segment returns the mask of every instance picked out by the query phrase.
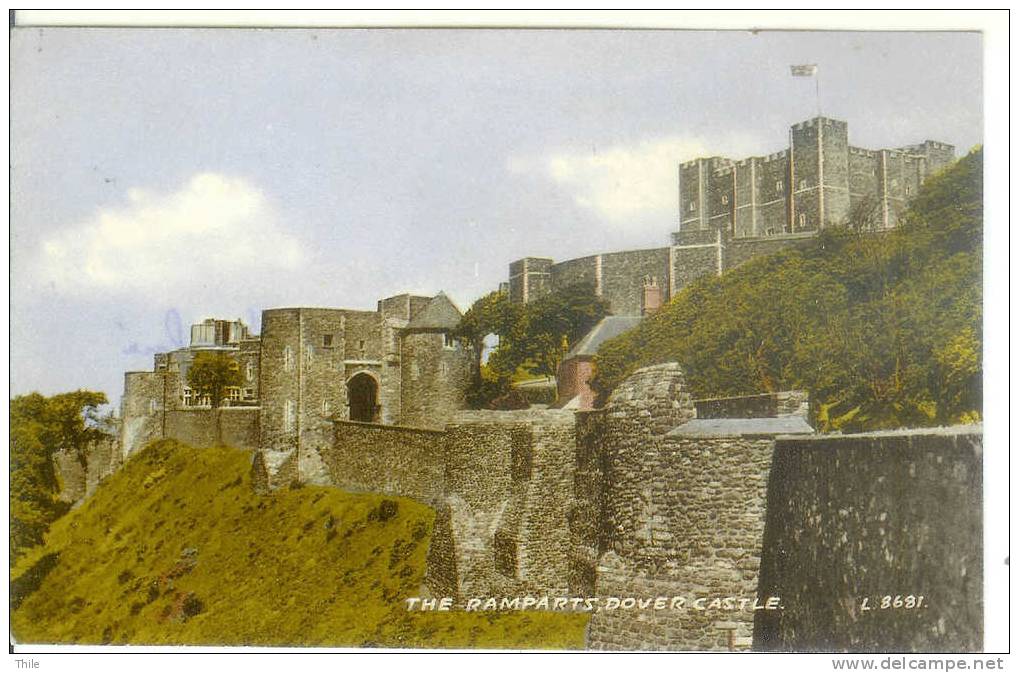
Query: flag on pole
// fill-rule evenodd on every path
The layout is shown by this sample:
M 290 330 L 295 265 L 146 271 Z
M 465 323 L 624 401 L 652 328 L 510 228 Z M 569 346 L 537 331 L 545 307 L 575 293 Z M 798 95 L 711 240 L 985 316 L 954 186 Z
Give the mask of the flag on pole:
M 792 76 L 797 77 L 811 77 L 817 74 L 817 64 L 804 64 L 802 65 L 794 65 L 790 66 Z

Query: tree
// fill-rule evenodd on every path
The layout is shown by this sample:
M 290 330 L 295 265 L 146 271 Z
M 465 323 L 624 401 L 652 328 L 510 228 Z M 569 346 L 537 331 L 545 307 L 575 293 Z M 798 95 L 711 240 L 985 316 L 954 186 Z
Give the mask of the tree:
M 524 314 L 521 331 L 525 338 L 515 339 L 514 344 L 521 362 L 531 361 L 529 368 L 532 373 L 551 377 L 557 375 L 559 366 L 568 351 L 604 317 L 608 314 L 608 302 L 596 295 L 594 285 L 581 283 L 556 290 L 527 305 Z
M 521 314 L 521 307 L 511 302 L 506 292 L 496 291 L 483 296 L 474 303 L 463 316 L 453 336 L 461 341 L 472 353 L 471 383 L 468 392 L 468 400 L 473 406 L 478 405 L 499 394 L 504 382 L 500 381 L 499 371 L 484 367 L 482 363 L 486 339 L 492 335 L 498 336 L 500 347 L 505 348 L 508 339 Z
M 217 409 L 224 398 L 227 388 L 241 385 L 243 380 L 238 365 L 234 359 L 224 353 L 216 351 L 198 351 L 187 373 L 187 382 L 198 397 L 208 397 L 211 401 L 212 407 Z
M 42 542 L 43 536 L 51 523 L 68 510 L 57 498 L 60 486 L 53 464 L 54 453 L 61 450 L 72 451 L 84 468 L 87 464 L 88 452 L 92 443 L 104 435 L 100 425 L 99 407 L 108 401 L 104 393 L 81 390 L 48 397 L 35 393 L 16 397 L 10 401 L 10 547 L 12 563 L 29 548 Z

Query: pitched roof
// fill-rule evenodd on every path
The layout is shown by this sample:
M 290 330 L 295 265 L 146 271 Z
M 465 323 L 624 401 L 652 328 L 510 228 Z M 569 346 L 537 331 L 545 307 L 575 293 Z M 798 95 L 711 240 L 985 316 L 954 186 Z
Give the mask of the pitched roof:
M 581 356 L 592 356 L 596 354 L 601 344 L 607 340 L 623 333 L 635 327 L 641 320 L 641 316 L 607 316 L 594 326 L 587 335 L 581 339 L 567 355 L 566 359 Z
M 440 331 L 453 330 L 459 325 L 462 315 L 459 310 L 444 293 L 440 292 L 427 304 L 413 316 L 405 329 L 412 331 L 416 330 L 423 331 L 436 330 Z

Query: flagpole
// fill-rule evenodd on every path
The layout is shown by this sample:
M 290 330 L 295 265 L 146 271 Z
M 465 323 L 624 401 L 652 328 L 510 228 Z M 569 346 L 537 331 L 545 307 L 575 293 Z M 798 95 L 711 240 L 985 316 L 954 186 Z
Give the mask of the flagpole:
M 815 71 L 815 76 L 814 74 L 815 82 L 816 103 L 817 107 L 817 114 L 820 118 L 821 114 L 821 109 L 819 91 L 819 84 L 820 78 L 819 73 Z

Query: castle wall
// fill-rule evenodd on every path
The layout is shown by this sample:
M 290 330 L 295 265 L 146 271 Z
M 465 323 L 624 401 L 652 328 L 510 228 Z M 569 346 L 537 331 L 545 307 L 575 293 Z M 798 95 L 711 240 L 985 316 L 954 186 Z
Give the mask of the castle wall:
M 814 231 L 845 222 L 849 214 L 850 205 L 849 192 L 850 169 L 849 163 L 848 128 L 845 122 L 827 118 L 816 118 L 794 125 L 791 130 L 791 153 L 792 195 L 793 203 L 791 232 Z
M 596 293 L 601 294 L 601 284 L 600 263 L 598 254 L 553 264 L 550 268 L 551 272 L 551 283 L 553 288 L 562 288 L 578 284 L 586 284 L 596 288 Z
M 382 316 L 376 311 L 296 308 L 263 311 L 262 345 L 260 370 L 262 446 L 270 450 L 283 451 L 297 448 L 299 431 L 302 446 L 317 447 L 329 440 L 332 418 L 348 419 L 350 414 L 347 384 L 357 374 L 368 373 L 377 383 L 380 421 L 395 422 L 400 410 L 399 387 L 390 380 L 399 376 L 397 364 L 387 364 L 385 357 L 392 363 L 394 344 L 384 344 Z M 386 333 L 391 339 L 394 330 L 390 329 Z
M 604 408 L 576 413 L 576 434 L 573 503 L 568 516 L 570 523 L 570 538 L 569 591 L 572 596 L 595 596 L 596 581 L 599 556 L 606 550 L 606 541 L 609 535 L 604 515 L 605 482 L 606 476 L 605 467 L 607 443 L 608 412 Z
M 848 125 L 842 121 L 824 118 L 822 123 L 824 127 L 822 138 L 824 209 L 822 227 L 841 225 L 846 222 L 850 212 L 848 148 Z
M 734 174 L 731 164 L 711 171 L 708 181 L 708 203 L 709 229 L 719 230 L 731 235 L 733 228 L 734 192 Z
M 650 249 L 601 254 L 601 296 L 609 301 L 611 313 L 615 315 L 642 315 L 643 279 L 647 275 L 655 278 L 663 289 L 667 289 L 670 270 L 669 266 L 670 254 L 668 248 Z
M 163 437 L 163 427 L 165 374 L 160 372 L 126 372 L 124 394 L 122 399 L 121 452 L 124 459 L 150 442 Z
M 753 157 L 737 162 L 734 166 L 733 233 L 735 237 L 759 236 L 762 232 L 760 228 L 760 191 L 762 180 L 759 157 Z
M 464 396 L 465 385 L 470 375 L 470 355 L 458 341 L 448 345 L 443 333 L 437 332 L 405 333 L 401 344 L 402 393 L 400 424 L 409 426 L 441 429 L 465 405 Z
M 707 190 L 704 163 L 704 159 L 683 162 L 679 168 L 679 179 L 680 231 L 708 230 L 707 213 L 705 206 Z
M 317 451 L 328 471 L 329 483 L 348 491 L 375 492 L 408 497 L 431 503 L 438 503 L 444 490 L 444 432 L 417 428 L 338 421 L 334 423 L 332 444 Z
M 259 447 L 260 433 L 259 421 L 260 417 L 260 409 L 256 407 L 225 407 L 217 410 L 219 421 L 220 443 L 229 446 L 246 449 L 254 450 Z
M 813 233 L 803 233 L 799 234 L 786 234 L 754 239 L 730 239 L 724 243 L 723 254 L 723 265 L 726 270 L 736 267 L 756 257 L 772 254 L 781 250 L 799 245 L 809 245 L 813 238 Z
M 74 503 L 84 498 L 86 490 L 86 471 L 72 450 L 58 450 L 53 455 L 53 464 L 55 472 L 58 477 L 60 488 L 57 499 L 66 503 Z
M 694 400 L 697 419 L 747 418 L 770 418 L 782 415 L 799 415 L 809 422 L 809 395 L 801 391 L 785 391 L 779 392 L 744 396 L 713 398 Z
M 789 231 L 789 188 L 790 184 L 789 167 L 789 152 L 787 150 L 763 157 L 760 166 L 760 200 L 757 230 L 759 235 L 767 236 L 784 234 Z
M 568 585 L 569 555 L 565 541 L 569 539 L 568 515 L 573 478 L 575 431 L 572 412 L 547 410 L 510 412 L 462 412 L 447 429 L 446 498 L 455 545 L 458 580 L 454 596 L 519 595 L 526 590 L 564 595 Z
M 641 369 L 615 390 L 604 410 L 577 415 L 576 496 L 572 514 L 571 591 L 594 590 L 602 608 L 591 616 L 587 642 L 592 649 L 711 650 L 748 649 L 751 644 L 761 545 L 764 533 L 767 480 L 774 443 L 772 435 L 666 435 L 668 431 L 695 418 L 695 404 L 685 391 L 682 371 L 674 363 Z M 705 411 L 748 410 L 762 417 L 803 408 L 803 395 L 790 393 L 743 400 L 703 401 Z M 667 599 L 661 609 L 607 608 L 609 598 Z
M 299 318 L 297 309 L 271 309 L 262 312 L 261 326 L 260 377 L 261 407 L 260 414 L 261 448 L 275 451 L 297 449 L 296 405 L 298 400 L 297 356 L 299 348 Z
M 60 483 L 60 491 L 56 497 L 63 502 L 74 504 L 91 495 L 102 481 L 120 467 L 122 461 L 120 453 L 120 436 L 103 435 L 88 444 L 85 450 L 85 466 L 82 465 L 74 451 L 61 449 L 53 453 L 53 464 Z
M 198 408 L 200 409 L 176 410 L 169 410 L 166 414 L 165 430 L 163 438 L 176 440 L 182 443 L 197 447 L 204 447 L 217 444 L 216 411 L 210 408 Z
M 979 425 L 943 429 L 924 429 L 842 436 L 834 435 L 780 439 L 776 444 L 767 501 L 767 517 L 759 593 L 781 596 L 785 610 L 759 614 L 754 632 L 755 649 L 794 651 L 904 652 L 973 652 L 982 650 L 982 435 Z M 925 596 L 920 608 L 880 608 L 882 596 Z M 870 610 L 863 610 L 862 598 L 868 598 Z
M 254 403 L 258 401 L 260 396 L 259 388 L 260 370 L 260 351 L 261 343 L 258 338 L 245 340 L 240 342 L 237 358 L 242 376 L 242 399 L 247 402 Z
M 671 253 L 670 296 L 675 297 L 678 292 L 695 280 L 706 275 L 720 273 L 721 246 L 716 240 L 719 233 L 715 232 L 716 241 L 711 244 L 696 244 L 688 246 L 674 246 Z
M 552 286 L 552 275 L 551 268 L 553 259 L 529 257 L 511 263 L 509 280 L 510 300 L 516 303 L 526 303 L 542 296 L 550 291 Z
M 224 407 L 217 409 L 206 408 L 167 410 L 166 415 L 164 438 L 171 439 L 197 447 L 224 445 L 253 450 L 259 448 L 259 423 L 260 409 L 256 407 Z

